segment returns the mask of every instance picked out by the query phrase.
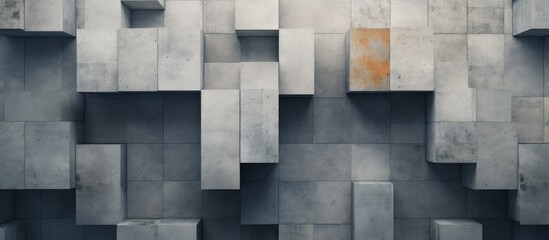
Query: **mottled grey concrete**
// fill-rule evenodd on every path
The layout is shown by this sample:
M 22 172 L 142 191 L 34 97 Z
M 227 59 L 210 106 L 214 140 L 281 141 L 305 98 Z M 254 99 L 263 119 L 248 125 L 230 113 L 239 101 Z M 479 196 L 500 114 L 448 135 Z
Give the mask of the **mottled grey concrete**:
M 394 225 L 393 220 L 393 197 L 394 199 L 392 183 L 386 182 L 353 182 L 353 239 L 365 239 L 369 238 L 380 239 L 393 239 L 393 229 Z
M 435 163 L 474 163 L 477 161 L 476 156 L 477 151 L 476 146 L 477 135 L 475 125 L 474 123 L 429 123 L 427 126 L 427 146 L 426 151 L 427 161 Z
M 352 0 L 352 8 L 351 12 L 352 22 L 352 28 L 388 28 L 390 25 L 390 0 Z
M 79 37 L 77 39 L 77 88 L 78 92 L 116 92 L 118 89 L 118 74 L 117 33 L 115 29 L 107 30 L 96 30 L 80 29 L 76 32 Z
M 390 158 L 391 151 L 390 150 L 390 144 L 356 144 L 351 146 L 351 157 L 352 161 L 351 165 L 352 173 L 352 180 L 357 181 L 364 181 L 375 180 L 380 181 L 384 180 L 388 182 L 390 174 L 390 167 L 391 163 Z
M 204 63 L 204 84 L 203 88 L 206 90 L 221 89 L 240 89 L 240 81 L 241 63 Z
M 433 29 L 434 33 L 467 33 L 467 0 L 429 0 L 429 16 L 431 25 Z
M 119 29 L 117 33 L 118 47 L 118 91 L 158 91 L 158 58 L 159 40 L 158 36 L 160 29 L 154 28 L 142 28 L 138 29 Z
M 279 44 L 280 84 L 280 95 L 314 95 L 314 87 L 315 73 L 314 69 L 315 65 L 314 56 L 314 29 L 281 29 L 279 33 Z
M 273 181 L 257 182 L 251 182 L 243 181 L 241 189 L 241 224 L 251 225 L 268 224 L 278 224 L 279 201 L 278 182 Z
M 159 221 L 157 225 L 157 239 L 160 240 L 185 239 L 194 240 L 198 240 L 202 239 L 202 221 L 199 219 L 165 219 Z
M 279 26 L 279 2 L 275 0 L 235 0 L 235 29 L 237 34 L 241 36 L 254 36 L 277 35 Z
M 547 2 L 542 1 L 520 0 L 514 0 L 512 4 L 513 25 L 512 29 L 513 35 L 520 36 L 547 36 L 549 26 L 545 20 L 548 15 L 549 6 Z

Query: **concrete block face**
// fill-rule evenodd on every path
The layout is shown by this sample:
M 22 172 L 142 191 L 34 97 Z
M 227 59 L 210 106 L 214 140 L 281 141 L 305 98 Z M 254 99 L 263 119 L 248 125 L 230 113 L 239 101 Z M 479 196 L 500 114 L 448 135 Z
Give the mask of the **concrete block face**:
M 146 219 L 155 218 L 163 218 L 164 184 L 162 181 L 128 181 L 127 186 L 127 218 L 129 219 L 148 218 Z
M 431 28 L 424 28 L 416 30 L 412 30 L 403 28 L 391 28 L 390 50 L 390 91 L 434 91 L 434 82 L 433 73 L 434 69 L 433 54 L 433 33 Z
M 34 33 L 43 36 L 76 36 L 76 27 L 75 0 L 64 0 L 60 1 L 52 0 L 48 0 L 44 1 L 40 0 L 25 0 L 25 31 Z
M 62 97 L 58 94 L 50 92 L 10 92 L 4 95 L 5 106 L 4 115 L 6 121 L 58 121 L 63 120 L 61 117 L 62 113 L 63 101 Z
M 201 92 L 201 175 L 202 189 L 240 189 L 240 123 L 240 94 L 239 90 L 206 90 Z
M 390 107 L 391 101 L 388 95 L 377 95 L 377 96 L 354 98 L 349 99 L 351 123 L 351 143 L 376 144 L 390 143 L 390 132 L 391 112 Z M 340 134 L 344 136 L 347 132 L 341 131 L 349 129 L 344 127 L 346 124 L 342 124 Z M 414 119 L 417 114 L 413 114 L 407 116 Z M 409 104 L 410 110 L 413 105 L 415 109 L 415 104 Z M 342 113 L 339 117 L 340 118 L 346 117 Z M 395 114 L 394 119 L 401 118 Z M 339 111 L 345 110 L 341 107 L 337 107 L 343 110 L 337 110 Z M 314 106 L 318 109 L 320 107 Z
M 160 220 L 150 219 L 136 219 L 132 220 L 126 220 L 121 222 L 117 224 L 117 240 L 128 240 L 132 239 L 137 240 L 157 240 L 157 226 Z
M 280 143 L 313 143 L 313 108 L 314 102 L 312 98 L 306 97 L 280 97 L 279 101 L 281 108 L 279 109 L 280 113 L 279 117 Z
M 357 181 L 385 181 L 389 180 L 390 172 L 390 144 L 357 144 L 351 146 L 352 172 L 352 180 Z
M 339 180 L 351 180 L 351 145 L 341 144 L 281 144 L 280 149 L 279 176 L 280 181 L 309 181 L 330 180 L 334 181 Z
M 84 1 L 78 5 L 80 12 L 78 18 L 80 23 L 78 28 L 89 29 L 89 30 L 110 29 L 126 28 L 130 27 L 131 21 L 131 10 L 121 3 L 120 0 L 98 0 L 96 1 Z
M 117 30 L 87 30 L 79 29 L 77 41 L 77 92 L 118 92 L 118 71 Z
M 398 27 L 419 28 L 428 26 L 428 0 L 417 0 L 409 1 L 395 0 L 391 0 L 391 27 Z
M 314 239 L 313 236 L 314 226 L 312 225 L 298 225 L 280 224 L 279 227 L 278 235 L 280 240 L 310 240 Z
M 25 154 L 24 123 L 20 122 L 2 122 L 0 125 L 0 147 L 2 154 L 0 158 L 0 164 L 3 168 L 0 168 L 0 189 L 25 189 Z
M 220 1 L 216 2 L 204 2 L 204 33 L 235 33 L 235 1 Z
M 232 240 L 236 240 L 241 239 L 241 227 L 239 219 L 237 218 L 217 219 L 214 218 L 210 219 L 203 219 L 203 239 L 208 240 L 223 239 Z
M 25 40 L 25 90 L 30 91 L 57 91 L 62 90 L 63 80 L 62 75 L 63 70 L 62 41 L 63 40 L 50 38 L 30 38 Z
M 467 190 L 467 217 L 473 218 L 482 216 L 486 217 L 501 218 L 507 217 L 507 211 L 508 205 L 507 201 L 501 201 L 497 199 L 506 199 L 508 194 L 506 191 L 477 190 Z
M 429 13 L 430 23 L 433 29 L 434 33 L 467 33 L 467 16 L 468 12 L 467 5 L 467 0 L 453 0 L 449 1 L 441 0 L 429 0 Z
M 464 89 L 459 89 L 447 91 L 438 91 L 427 95 L 427 105 L 429 110 L 427 114 L 428 122 L 471 122 L 476 120 L 477 106 L 477 91 L 481 91 L 479 90 L 471 88 L 466 88 Z
M 483 239 L 482 228 L 482 224 L 472 220 L 466 219 L 432 219 L 431 222 L 431 239 L 439 240 L 448 239 L 464 239 L 479 240 Z
M 275 62 L 245 62 L 241 64 L 240 89 L 244 90 L 263 89 L 275 89 L 275 90 L 279 88 L 279 64 Z
M 427 161 L 435 163 L 475 163 L 477 152 L 476 145 L 477 135 L 475 125 L 474 123 L 429 123 L 427 126 L 427 147 L 426 151 L 427 157 Z
M 166 97 L 164 100 L 164 143 L 200 143 L 200 114 L 201 102 L 200 98 L 196 97 L 189 98 L 185 97 Z M 180 111 L 185 108 L 187 112 Z
M 121 0 L 121 2 L 129 8 L 133 10 L 163 10 L 165 7 L 165 0 Z
M 424 144 L 391 144 L 391 159 L 390 163 L 391 169 L 390 180 L 427 180 L 429 177 L 429 168 L 427 163 L 425 159 L 425 148 Z
M 314 28 L 316 33 L 346 33 L 351 26 L 351 0 L 327 0 L 320 2 L 312 0 L 297 2 L 289 0 L 280 1 L 280 28 Z M 331 16 L 330 18 L 326 18 L 325 16 Z
M 129 144 L 127 147 L 127 180 L 163 180 L 163 165 L 164 149 L 162 144 Z
M 75 148 L 77 140 L 77 132 L 75 124 L 71 122 L 27 122 L 25 125 L 25 185 L 27 189 L 69 189 L 75 186 L 74 178 L 75 170 Z
M 241 53 L 241 62 L 279 62 L 279 38 L 275 36 L 269 36 L 267 37 L 239 37 L 237 41 L 240 41 Z M 236 53 L 232 58 L 236 59 L 237 55 Z
M 477 89 L 476 94 L 476 114 L 477 122 L 511 122 L 511 117 L 512 109 L 511 111 L 512 101 L 511 92 L 504 90 L 497 90 Z
M 198 219 L 163 219 L 158 222 L 157 227 L 157 239 L 160 240 L 184 239 L 195 240 L 200 240 L 202 236 L 201 232 L 202 230 L 202 220 Z
M 351 29 L 347 35 L 347 67 L 346 75 L 347 77 L 347 92 L 378 91 L 388 91 L 390 87 L 390 47 L 390 33 L 389 29 Z
M 24 26 L 25 14 L 25 5 L 24 7 L 25 2 L 21 0 L 4 0 L 2 6 L 0 10 L 2 13 L 0 19 L 0 32 L 4 32 L 4 31 L 9 33 L 10 31 L 15 32 L 19 31 L 20 32 L 24 30 L 25 24 Z
M 333 98 L 316 98 L 314 101 L 314 109 L 318 109 L 314 113 L 314 126 L 313 139 L 315 143 L 350 143 L 352 135 L 352 126 L 343 123 L 348 122 L 351 117 L 351 113 L 347 99 Z
M 278 233 L 279 229 L 278 225 L 246 225 L 242 226 L 242 233 L 241 238 L 244 240 L 260 239 L 269 240 L 277 240 L 278 238 Z
M 80 225 L 114 225 L 126 219 L 126 178 L 125 174 L 126 168 L 126 146 L 117 144 L 105 145 L 97 144 L 99 145 L 76 145 L 76 152 L 77 161 L 76 178 L 76 223 Z
M 279 49 L 280 79 L 280 95 L 314 95 L 314 87 L 315 73 L 314 69 L 315 65 L 314 56 L 314 29 L 281 29 L 279 32 Z
M 352 0 L 352 8 L 351 12 L 352 22 L 352 28 L 386 28 L 390 27 L 390 0 L 376 0 L 372 1 L 360 0 Z
M 395 218 L 415 218 L 462 218 L 466 217 L 466 190 L 459 182 L 451 181 L 394 181 L 394 208 Z M 418 201 L 410 201 L 410 199 L 418 199 Z
M 257 182 L 245 182 L 242 183 L 241 192 L 241 224 L 257 225 L 262 224 L 278 224 L 279 196 L 278 187 L 279 183 L 275 181 Z
M 171 181 L 200 181 L 200 144 L 164 144 L 163 149 L 164 153 L 163 158 L 163 179 Z
M 202 217 L 202 198 L 200 186 L 200 182 L 190 182 L 170 181 L 166 181 L 164 184 L 164 200 L 163 204 L 164 218 L 198 218 Z
M 242 60 L 250 61 L 249 59 L 245 59 L 241 57 L 245 53 L 242 49 L 241 45 L 245 44 L 247 40 L 243 37 L 239 38 L 236 34 L 204 34 L 204 61 L 208 63 L 224 63 L 228 62 L 233 63 L 238 63 Z M 262 40 L 266 37 L 261 37 Z
M 240 81 L 241 63 L 204 63 L 204 84 L 203 88 L 206 90 L 223 89 L 240 89 Z
M 353 182 L 353 239 L 363 239 L 367 238 L 382 239 L 393 239 L 393 230 L 394 226 L 393 219 L 393 187 L 392 183 L 386 182 Z
M 275 0 L 263 0 L 259 1 L 247 0 L 235 0 L 235 30 L 238 35 L 247 36 L 254 36 L 277 35 L 279 27 L 279 2 Z
M 504 79 L 504 34 L 469 34 L 467 42 L 468 46 L 469 83 L 469 87 L 476 88 L 503 89 Z
M 277 163 L 279 153 L 279 103 L 278 90 L 246 90 L 240 90 L 240 112 L 241 116 L 240 129 L 240 162 L 245 163 Z
M 341 98 L 346 96 L 345 85 L 345 62 L 346 54 L 345 47 L 346 45 L 345 34 L 315 34 L 315 96 L 320 97 L 336 97 Z
M 518 180 L 516 167 L 518 162 L 517 157 L 517 148 L 518 140 L 516 127 L 514 123 L 476 123 L 477 136 L 476 145 L 477 151 L 477 161 L 475 165 L 469 164 L 462 166 L 462 181 L 463 185 L 472 189 L 516 189 Z
M 203 218 L 213 219 L 214 218 L 240 218 L 241 214 L 241 192 L 237 190 L 223 190 L 219 191 L 202 191 L 202 197 L 203 209 L 202 214 Z
M 159 29 L 155 28 L 145 28 L 143 29 L 119 29 L 117 33 L 118 47 L 118 91 L 158 91 L 158 33 Z
M 515 38 L 508 34 L 505 34 L 505 48 L 504 52 L 505 66 L 504 77 L 506 89 L 512 91 L 513 96 L 543 96 L 542 90 L 544 75 L 544 57 L 543 53 L 538 49 L 544 49 L 544 42 L 542 38 Z M 522 69 L 515 65 L 516 62 L 520 62 L 524 63 Z
M 523 0 L 513 1 L 512 6 L 512 15 L 513 19 L 512 24 L 513 35 L 520 36 L 547 36 L 549 25 L 542 19 L 546 19 L 549 6 L 546 2 L 541 1 Z
M 166 9 L 164 13 L 164 29 L 159 30 L 158 40 L 159 46 L 158 52 L 159 56 L 158 69 L 158 91 L 197 91 L 202 89 L 204 53 L 204 41 L 202 25 L 203 19 L 202 2 L 192 1 L 168 1 L 166 4 Z
M 488 7 L 472 7 L 476 5 L 470 5 L 468 9 L 468 33 L 473 34 L 495 34 L 504 32 L 504 9 L 503 5 L 495 7 L 490 6 Z
M 543 141 L 544 115 L 543 105 L 544 103 L 543 98 L 537 97 L 516 97 L 512 99 L 512 122 L 517 123 L 518 139 L 519 143 L 540 143 Z

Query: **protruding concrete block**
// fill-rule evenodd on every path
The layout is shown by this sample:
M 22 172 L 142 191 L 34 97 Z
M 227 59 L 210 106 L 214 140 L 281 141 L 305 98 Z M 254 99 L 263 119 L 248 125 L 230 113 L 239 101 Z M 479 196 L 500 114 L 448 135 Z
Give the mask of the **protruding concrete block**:
M 5 35 L 23 34 L 25 25 L 24 26 L 25 14 L 25 2 L 22 0 L 4 0 L 1 2 L 2 6 L 0 8 L 0 34 Z
M 27 189 L 69 189 L 75 187 L 75 148 L 77 141 L 77 131 L 75 123 L 71 122 L 25 122 L 25 185 Z
M 393 220 L 394 216 L 393 205 L 394 199 L 393 184 L 389 182 L 353 182 L 353 201 L 352 205 L 353 211 L 353 239 L 393 239 Z
M 159 47 L 158 52 L 159 56 L 158 77 L 158 91 L 197 91 L 202 90 L 204 53 L 203 20 L 202 1 L 168 1 L 166 4 L 166 9 L 164 13 L 164 29 L 160 29 L 158 37 Z
M 482 228 L 482 224 L 472 220 L 466 219 L 432 219 L 431 222 L 431 240 L 452 240 L 457 239 L 478 240 L 483 240 Z
M 202 221 L 199 219 L 164 219 L 160 220 L 152 219 L 134 219 L 132 220 L 126 220 L 117 224 L 117 239 L 120 240 L 192 240 L 198 240 L 202 239 Z
M 277 35 L 279 27 L 279 1 L 275 0 L 236 0 L 235 5 L 235 29 L 237 34 L 241 36 L 256 36 Z
M 512 5 L 513 17 L 512 15 L 513 23 L 513 35 L 518 36 L 549 36 L 549 22 L 547 22 L 549 11 L 549 2 L 541 0 L 514 0 Z
M 280 80 L 279 82 L 281 95 L 313 95 L 315 86 L 314 82 L 315 74 L 314 66 L 315 62 L 314 53 L 314 29 L 281 29 L 279 33 L 279 48 Z
M 77 163 L 76 174 L 76 224 L 81 225 L 114 225 L 126 219 L 126 145 L 108 144 L 110 145 L 76 145 L 76 159 Z
M 24 122 L 2 122 L 0 125 L 0 152 L 2 153 L 0 156 L 0 189 L 25 189 L 25 156 L 24 127 Z
M 75 0 L 25 0 L 25 12 L 24 16 L 25 20 L 25 31 L 34 33 L 35 34 L 43 36 L 76 36 L 76 15 L 75 13 L 76 9 Z
M 129 28 L 131 24 L 131 10 L 121 3 L 120 0 L 96 0 L 92 1 L 82 1 L 82 4 L 79 4 L 78 23 L 78 28 L 81 28 L 89 30 L 110 29 Z
M 346 50 L 347 54 L 346 61 L 346 79 L 347 92 L 380 91 L 389 91 L 390 87 L 390 30 L 386 28 L 384 29 L 352 29 L 347 33 Z
M 201 183 L 202 189 L 240 189 L 240 90 L 204 90 L 201 94 Z
M 90 30 L 78 29 L 77 48 L 77 92 L 118 92 L 118 72 L 117 31 L 113 29 L 105 30 Z
M 427 142 L 426 151 L 427 161 L 435 163 L 476 163 L 476 143 L 477 137 L 475 125 L 474 123 L 465 123 L 431 123 L 427 124 L 427 135 L 426 133 Z
M 277 62 L 242 62 L 241 65 L 241 72 L 240 89 L 279 89 L 279 66 Z
M 403 28 L 391 28 L 390 50 L 390 91 L 434 91 L 434 76 L 433 43 L 433 31 L 429 28 L 411 29 Z
M 278 224 L 279 198 L 278 185 L 278 181 L 264 181 L 266 182 L 259 181 L 257 182 L 254 181 L 250 182 L 243 182 L 241 190 L 241 224 L 257 225 L 258 224 Z
M 155 28 L 140 28 L 138 29 L 119 29 L 117 37 L 118 41 L 118 91 L 158 91 L 158 33 L 159 29 Z
M 165 0 L 122 0 L 120 1 L 124 4 L 129 8 L 133 10 L 163 10 L 165 7 Z
M 0 239 L 5 240 L 24 240 L 26 239 L 27 227 L 24 221 L 16 220 L 15 220 L 1 224 L 0 225 Z
M 519 143 L 542 143 L 544 139 L 544 98 L 538 97 L 512 97 L 512 122 L 516 123 L 517 125 Z

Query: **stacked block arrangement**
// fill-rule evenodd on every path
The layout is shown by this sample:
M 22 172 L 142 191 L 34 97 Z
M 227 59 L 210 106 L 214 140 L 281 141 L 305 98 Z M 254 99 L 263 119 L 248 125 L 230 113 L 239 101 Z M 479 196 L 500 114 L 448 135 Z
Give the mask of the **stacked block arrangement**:
M 549 11 L 543 0 L 61 0 L 0 0 L 0 239 L 55 240 L 115 239 L 296 240 L 351 239 L 420 240 L 467 239 L 528 240 L 545 239 L 549 232 L 548 186 L 549 136 L 547 114 L 549 42 L 544 37 L 548 31 L 545 21 Z

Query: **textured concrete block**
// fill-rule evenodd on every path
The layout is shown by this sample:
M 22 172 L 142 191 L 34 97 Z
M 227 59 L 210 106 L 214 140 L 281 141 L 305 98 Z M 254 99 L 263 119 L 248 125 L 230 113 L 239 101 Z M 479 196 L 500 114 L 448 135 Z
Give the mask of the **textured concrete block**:
M 477 150 L 476 145 L 477 135 L 475 125 L 474 123 L 429 123 L 427 126 L 427 144 L 426 149 L 427 161 L 435 163 L 475 163 Z
M 55 92 L 40 91 L 38 92 L 9 92 L 5 94 L 5 121 L 58 121 L 65 120 L 62 118 L 63 106 L 63 98 L 62 94 Z
M 202 89 L 203 75 L 204 49 L 204 39 L 202 31 L 203 17 L 202 2 L 196 1 L 167 1 L 164 22 L 165 29 L 159 30 L 158 38 L 160 47 L 158 50 L 159 57 L 158 68 L 158 87 L 159 91 L 197 91 Z
M 475 5 L 470 5 L 468 9 L 468 33 L 473 34 L 489 34 L 504 33 L 504 9 L 503 5 L 495 7 L 472 7 Z
M 279 103 L 278 90 L 258 90 L 254 89 L 250 90 L 240 90 L 240 112 L 241 116 L 240 127 L 240 162 L 245 163 L 277 163 L 279 152 Z
M 434 91 L 434 80 L 433 39 L 433 31 L 429 28 L 423 28 L 415 30 L 400 28 L 391 28 L 390 50 L 390 91 Z
M 370 238 L 377 239 L 393 239 L 393 229 L 394 225 L 393 220 L 393 197 L 394 199 L 392 183 L 386 182 L 354 182 L 353 185 L 353 239 L 366 239 Z
M 76 145 L 77 162 L 76 177 L 76 223 L 79 225 L 112 225 L 117 224 L 126 218 L 126 145 Z
M 243 182 L 241 189 L 241 224 L 248 224 L 252 225 L 263 224 L 278 224 L 279 199 L 278 182 L 274 181 L 267 181 L 265 182 Z
M 514 123 L 477 123 L 476 126 L 477 137 L 476 144 L 477 151 L 476 164 L 467 164 L 462 166 L 462 184 L 472 189 L 516 189 L 518 180 L 517 175 L 517 148 L 518 140 L 516 127 Z
M 133 10 L 163 10 L 165 7 L 165 0 L 122 0 L 120 1 L 124 4 L 129 8 Z
M 117 42 L 117 34 L 116 30 L 90 30 L 78 29 L 77 48 L 77 88 L 78 92 L 116 92 L 118 89 L 118 65 Z
M 163 169 L 164 180 L 175 181 L 200 181 L 200 144 L 164 144 L 164 163 L 163 161 L 164 171 Z
M 204 33 L 235 33 L 235 1 L 218 1 L 214 2 L 204 1 Z
M 479 122 L 511 122 L 511 108 L 512 104 L 511 91 L 499 90 L 477 89 L 476 92 L 476 120 Z
M 157 240 L 168 240 L 181 239 L 198 240 L 202 239 L 202 221 L 199 219 L 163 219 L 158 222 L 157 227 Z
M 23 240 L 27 239 L 26 236 L 26 230 L 27 232 L 25 221 L 14 220 L 1 224 L 0 225 L 0 239 L 5 240 Z
M 0 10 L 2 14 L 0 14 L 0 33 L 9 35 L 10 33 L 12 34 L 17 33 L 21 34 L 24 30 L 25 24 L 24 26 L 25 14 L 25 2 L 22 0 L 2 0 L 2 6 Z
M 25 125 L 25 185 L 27 189 L 69 189 L 75 187 L 75 154 L 77 139 L 77 130 L 75 124 L 71 122 L 27 122 Z
M 352 0 L 352 28 L 386 28 L 390 27 L 390 0 Z
M 25 151 L 24 128 L 24 123 L 20 122 L 2 122 L 0 125 L 0 151 L 2 154 L 0 157 L 0 189 L 25 189 Z
M 206 90 L 219 89 L 240 89 L 240 79 L 241 63 L 204 63 L 204 84 L 203 88 Z
M 127 180 L 163 180 L 164 149 L 162 144 L 129 144 L 127 147 Z
M 423 28 L 428 26 L 428 0 L 391 0 L 391 27 Z
M 279 225 L 278 239 L 281 240 L 314 240 L 313 235 L 314 237 L 313 230 L 313 225 L 292 225 L 283 224 Z
M 512 122 L 517 123 L 518 139 L 519 143 L 539 143 L 543 142 L 544 136 L 543 137 L 544 129 L 544 102 L 543 98 L 537 97 L 514 97 L 512 100 Z
M 394 224 L 394 240 L 415 240 L 430 239 L 430 219 L 395 219 Z
M 459 182 L 443 181 L 394 181 L 394 204 L 395 218 L 461 218 L 466 217 L 466 192 Z M 410 199 L 417 199 L 411 202 Z
M 391 173 L 390 180 L 428 180 L 429 176 L 429 168 L 427 163 L 425 160 L 425 146 L 422 144 L 391 144 L 391 159 L 390 163 Z
M 320 97 L 334 97 L 341 98 L 346 96 L 345 85 L 345 60 L 346 56 L 345 51 L 345 34 L 315 34 L 315 96 Z
M 351 26 L 351 0 L 324 0 L 320 1 L 312 0 L 297 1 L 287 0 L 282 0 L 280 3 L 280 28 L 314 28 L 316 33 L 346 33 Z
M 364 181 L 379 180 L 377 181 L 389 180 L 390 172 L 390 144 L 357 144 L 351 146 L 352 170 L 352 180 L 357 181 Z
M 428 122 L 470 122 L 476 120 L 477 106 L 477 89 L 469 88 L 457 89 L 446 91 L 437 91 L 431 94 L 427 94 L 427 118 Z
M 158 32 L 163 31 L 156 28 L 141 28 L 139 29 L 119 29 L 117 33 L 118 45 L 118 91 L 158 91 Z
M 544 1 L 534 0 L 515 0 L 512 4 L 512 23 L 513 35 L 518 36 L 547 36 L 549 33 L 549 25 L 546 20 L 548 15 L 549 9 L 549 3 Z
M 25 90 L 30 91 L 57 91 L 62 90 L 63 80 L 63 51 L 62 40 L 58 38 L 29 38 L 25 40 L 25 79 Z
M 346 84 L 348 92 L 377 91 L 388 91 L 390 86 L 390 64 L 389 60 L 390 56 L 390 33 L 389 29 L 352 29 L 346 34 L 347 42 L 346 50 L 347 54 L 346 62 L 346 73 L 347 79 Z
M 350 98 L 351 126 L 351 142 L 354 143 L 376 144 L 385 143 L 390 143 L 390 125 L 391 117 L 390 100 L 389 95 L 378 95 L 374 96 Z M 415 104 L 409 104 L 410 109 L 417 109 Z M 416 118 L 416 113 L 408 115 L 411 119 Z M 338 128 L 345 130 L 344 124 Z M 345 134 L 348 132 L 341 132 L 338 134 Z M 346 117 L 343 114 L 341 118 Z M 410 103 L 414 101 L 411 99 Z M 397 110 L 392 112 L 397 112 Z
M 279 226 L 277 225 L 243 225 L 242 228 L 242 240 L 252 240 L 256 239 L 269 240 L 279 240 L 278 236 Z
M 163 112 L 163 98 L 159 95 L 151 95 L 147 96 L 126 99 L 125 105 L 124 105 L 126 117 L 126 134 L 128 143 L 162 143 L 163 135 L 163 120 L 162 116 Z
M 162 10 L 132 10 L 131 21 L 131 28 L 160 28 L 164 26 L 164 11 Z
M 347 124 L 351 118 L 351 113 L 348 101 L 347 99 L 333 98 L 315 98 L 314 101 L 314 132 L 313 138 L 315 143 L 351 143 L 352 133 L 351 131 L 353 126 Z
M 239 90 L 206 90 L 201 92 L 201 175 L 202 189 L 240 189 L 240 94 Z
M 263 0 L 259 1 L 253 0 L 236 0 L 235 5 L 235 27 L 236 33 L 240 36 L 254 36 L 277 35 L 279 27 L 279 2 L 275 0 Z
M 245 59 L 240 56 L 244 55 L 247 52 L 243 51 L 241 45 L 245 44 L 247 38 L 243 37 L 239 38 L 236 34 L 204 34 L 204 42 L 205 46 L 204 55 L 204 61 L 210 63 L 216 63 L 214 62 L 223 63 L 230 62 L 234 63 L 238 63 L 242 61 L 250 61 L 249 59 Z M 262 53 L 266 51 L 271 48 L 265 48 L 265 45 L 263 45 Z M 261 37 L 261 39 L 265 39 L 265 37 Z
M 434 33 L 467 33 L 467 0 L 429 0 L 429 15 L 430 25 L 432 26 Z
M 24 16 L 25 24 L 25 31 L 34 33 L 43 36 L 76 36 L 76 16 L 75 12 L 76 8 L 75 4 L 75 0 L 25 0 L 25 12 Z
M 162 181 L 128 181 L 127 186 L 127 218 L 131 219 L 138 218 L 163 218 L 164 184 Z
M 244 89 L 248 90 L 253 89 L 279 89 L 279 67 L 278 63 L 274 62 L 245 62 L 241 64 L 241 68 L 240 89 Z
M 539 50 L 544 48 L 544 42 L 543 38 L 516 38 L 506 33 L 504 43 L 504 56 L 505 62 L 504 69 L 504 82 L 505 88 L 513 93 L 513 96 L 543 96 L 544 62 L 544 53 Z M 521 62 L 520 67 L 515 63 Z
M 132 220 L 126 220 L 121 222 L 117 224 L 117 240 L 157 240 L 157 226 L 160 220 L 148 219 L 150 220 L 140 219 L 134 219 Z
M 200 143 L 200 122 L 201 124 L 200 111 L 201 101 L 198 95 L 191 97 L 164 97 L 164 143 Z M 181 111 L 181 109 L 186 109 L 186 111 Z
M 314 30 L 312 29 L 281 29 L 279 33 L 279 49 L 280 79 L 280 95 L 314 95 L 314 81 L 315 77 L 314 70 L 315 65 Z
M 469 81 L 469 87 L 476 88 L 499 89 L 503 89 L 504 83 L 504 34 L 469 34 L 467 42 L 468 46 Z
M 466 219 L 451 219 L 447 220 L 441 219 L 432 219 L 431 222 L 431 239 L 436 240 L 466 239 L 471 240 L 479 240 L 483 239 L 482 228 L 482 224 L 472 220 Z
M 164 200 L 163 204 L 164 218 L 198 218 L 202 217 L 202 198 L 200 186 L 200 182 L 190 182 L 168 181 L 164 181 Z
M 293 181 L 307 181 L 330 180 L 351 180 L 351 145 L 339 144 L 283 144 L 280 148 L 279 176 L 280 180 Z
M 79 21 L 78 28 L 88 29 L 93 30 L 126 28 L 130 27 L 131 21 L 131 10 L 121 3 L 120 0 L 97 0 L 95 1 L 84 1 L 78 4 L 79 11 L 78 14 Z M 76 34 L 80 37 L 80 34 Z
M 391 143 L 425 143 L 425 131 L 426 127 L 425 123 L 391 123 Z
M 280 100 L 280 115 L 279 117 L 280 143 L 313 143 L 313 108 L 314 102 L 312 98 L 306 97 L 282 97 Z

